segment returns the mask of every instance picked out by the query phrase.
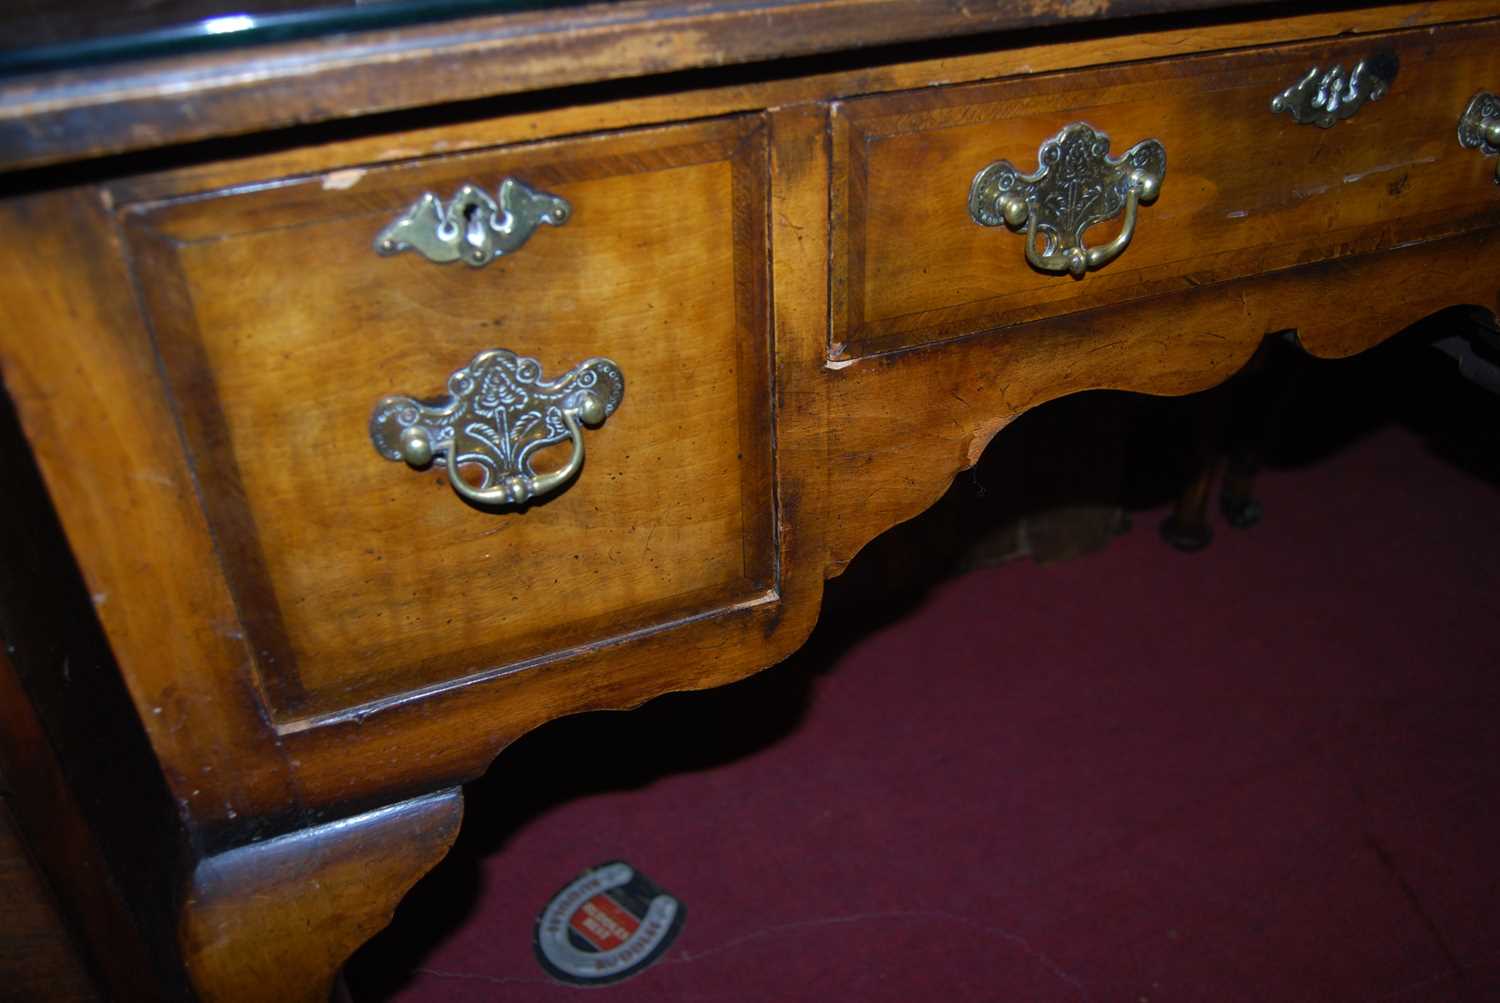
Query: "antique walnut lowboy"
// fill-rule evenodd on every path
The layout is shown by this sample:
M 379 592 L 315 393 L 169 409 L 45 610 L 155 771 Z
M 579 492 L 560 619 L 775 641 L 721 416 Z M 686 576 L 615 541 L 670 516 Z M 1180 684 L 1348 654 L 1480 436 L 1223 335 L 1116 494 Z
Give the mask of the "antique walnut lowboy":
M 1185 0 L 751 0 L 629 3 L 381 25 L 246 46 L 33 68 L 0 80 L 0 357 L 7 451 L 2 592 L 7 773 L 34 808 L 28 828 L 118 995 L 326 1000 L 341 964 L 448 848 L 460 822 L 461 791 L 512 739 L 552 717 L 730 681 L 772 664 L 800 645 L 817 617 L 822 587 L 875 535 L 926 508 L 1008 422 L 1040 402 L 1093 387 L 1182 395 L 1226 380 L 1270 333 L 1291 330 L 1309 354 L 1352 355 L 1440 308 L 1463 305 L 1494 314 L 1500 275 L 1500 10 L 1497 0 L 1229 6 Z

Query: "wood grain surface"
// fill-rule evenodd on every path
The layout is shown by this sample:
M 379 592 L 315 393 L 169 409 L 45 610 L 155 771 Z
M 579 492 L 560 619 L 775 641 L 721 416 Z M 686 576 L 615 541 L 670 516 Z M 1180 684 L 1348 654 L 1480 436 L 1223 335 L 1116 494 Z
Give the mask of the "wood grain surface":
M 5 804 L 67 927 L 77 936 L 84 960 L 106 999 L 148 998 L 172 986 L 176 947 L 169 933 L 177 878 L 184 858 L 181 818 L 96 616 L 97 605 L 81 577 L 9 399 L 0 394 L 0 453 L 7 457 L 0 500 L 0 769 Z M 0 978 L 0 998 L 8 986 L 30 985 L 32 974 L 19 980 Z M 19 930 L 0 920 L 0 939 Z M 29 967 L 25 956 L 10 959 L 20 969 Z
M 755 117 L 482 154 L 294 184 L 129 212 L 146 301 L 258 674 L 281 720 L 321 713 L 525 662 L 763 597 L 774 586 L 765 233 L 765 131 Z M 536 357 L 553 379 L 592 356 L 610 357 L 626 376 L 624 401 L 605 425 L 586 433 L 586 465 L 575 481 L 520 513 L 464 505 L 438 469 L 419 474 L 379 456 L 369 443 L 370 412 L 386 395 L 440 396 L 452 372 L 489 347 Z M 542 227 L 522 249 L 482 269 L 431 263 L 414 251 L 384 259 L 372 251 L 373 235 L 427 190 L 445 199 L 469 180 L 491 190 L 511 175 L 570 200 L 574 212 L 563 227 Z M 563 443 L 541 461 L 556 466 L 571 448 Z
M 1270 0 L 1028 0 L 980 0 L 956 6 L 943 0 L 773 0 L 699 3 L 629 0 L 574 8 L 495 15 L 398 30 L 377 31 L 210 54 L 36 75 L 0 85 L 0 148 L 5 166 L 50 162 L 70 156 L 93 155 L 439 103 L 670 72 L 1005 30 L 1042 28 L 1157 14 L 1257 6 Z
M 837 356 L 866 355 L 1333 257 L 1350 247 L 1398 244 L 1500 220 L 1500 197 L 1486 181 L 1494 167 L 1455 141 L 1457 120 L 1481 81 L 1500 80 L 1500 28 L 1490 21 L 1473 27 L 1382 34 L 1347 43 L 1307 45 L 918 92 L 843 103 L 835 111 L 835 241 L 832 352 Z M 1037 149 L 1067 124 L 1083 121 L 1109 135 L 1116 157 L 1141 139 L 1156 138 L 1167 150 L 1167 170 L 1159 198 L 1142 208 L 1131 245 L 1117 260 L 1081 279 L 1034 270 L 1024 259 L 1024 237 L 1001 227 L 983 228 L 968 217 L 969 184 L 979 170 L 1003 158 L 1025 173 L 1037 170 Z M 1377 52 L 1396 56 L 1401 69 L 1387 95 L 1326 130 L 1269 111 L 1269 100 L 1314 67 L 1352 66 Z M 1085 242 L 1096 247 L 1120 232 L 1119 218 L 1089 228 Z
M 1313 39 L 1358 36 L 1437 23 L 1462 22 L 1500 14 L 1498 0 L 1445 0 L 1297 13 L 1278 8 L 1276 17 L 1181 23 L 1129 22 L 1127 31 L 1099 31 L 1083 39 L 1053 32 L 1030 33 L 961 51 L 935 53 L 920 47 L 893 60 L 888 53 L 871 53 L 867 61 L 850 64 L 822 61 L 778 67 L 773 75 L 708 74 L 686 81 L 674 77 L 633 87 L 598 86 L 406 115 L 377 118 L 349 135 L 316 130 L 256 136 L 253 141 L 185 150 L 166 172 L 155 162 L 150 171 L 111 178 L 109 186 L 117 203 L 150 200 L 259 182 L 569 135 L 649 125 L 899 91 L 1024 76 L 1075 68 L 1164 59 Z
M 199 1003 L 260 1000 L 281 1003 L 329 1003 L 341 966 L 354 949 L 389 922 L 392 910 L 411 885 L 445 855 L 457 834 L 462 814 L 462 793 L 449 790 L 203 858 L 192 875 L 180 933 L 186 965 Z
M 634 706 L 663 692 L 724 684 L 775 663 L 802 643 L 817 616 L 823 587 L 871 538 L 927 507 L 1009 421 L 1046 400 L 1096 387 L 1181 395 L 1224 381 L 1270 332 L 1291 329 L 1313 355 L 1349 355 L 1455 303 L 1500 308 L 1500 232 L 1493 161 L 1457 147 L 1452 125 L 1472 91 L 1500 86 L 1495 23 L 1431 26 L 1500 15 L 1500 4 L 1456 1 L 1138 21 L 1136 26 L 979 38 L 944 51 L 908 49 L 655 81 L 616 101 L 608 86 L 446 108 L 439 121 L 378 119 L 86 165 L 10 175 L 15 193 L 0 205 L 0 373 L 96 616 L 185 833 L 187 894 L 176 933 L 196 989 L 206 1000 L 326 995 L 338 965 L 452 840 L 461 785 L 528 729 L 567 713 Z M 959 11 L 918 0 L 681 10 L 638 4 L 470 23 L 466 39 L 440 28 L 261 51 L 263 76 L 245 75 L 241 54 L 0 85 L 0 146 L 12 167 L 417 105 L 838 46 L 1010 25 L 1013 17 L 1090 18 L 1152 6 L 1049 3 Z M 595 354 L 615 358 L 628 380 L 622 408 L 587 439 L 587 469 L 563 494 L 516 517 L 467 508 L 439 478 L 376 457 L 365 428 L 375 400 L 394 392 L 426 395 L 486 346 L 537 356 L 551 374 Z M 1151 134 L 1169 145 L 1168 181 L 1124 259 L 1079 283 L 1021 268 L 1019 237 L 956 219 L 974 171 L 1000 156 L 1023 162 L 1072 115 L 1087 119 L 1124 145 Z M 427 189 L 445 199 L 466 180 L 491 187 L 506 173 L 569 198 L 576 217 L 483 270 L 374 255 L 373 234 Z M 1403 59 L 1392 93 L 1326 133 L 1270 115 L 1265 102 L 1306 67 L 1389 43 Z M 760 32 L 768 24 L 810 26 L 812 36 L 789 44 Z
M 506 743 L 547 718 L 584 709 L 631 705 L 665 690 L 719 684 L 770 664 L 797 644 L 815 615 L 821 574 L 838 570 L 866 540 L 930 502 L 1000 426 L 1042 399 L 1095 385 L 1180 394 L 1224 378 L 1260 335 L 1258 315 L 1240 310 L 1234 334 L 1178 335 L 1212 327 L 1266 280 L 1229 281 L 1177 298 L 1153 294 L 1126 305 L 959 346 L 900 352 L 885 360 L 827 360 L 830 162 L 824 102 L 773 109 L 769 129 L 789 144 L 773 154 L 769 185 L 755 196 L 756 118 L 488 151 L 359 167 L 365 140 L 120 181 L 103 192 L 58 192 L 8 204 L 7 231 L 42 233 L 26 253 L 12 250 L 3 370 L 93 591 L 127 596 L 146 581 L 155 607 L 102 605 L 100 613 L 172 786 L 202 825 L 294 827 L 305 809 L 394 798 L 475 776 Z M 678 442 L 729 443 L 726 428 L 705 429 L 685 415 L 653 444 L 659 469 L 620 489 L 651 519 L 693 507 L 739 515 L 674 551 L 679 557 L 710 540 L 709 560 L 657 572 L 638 523 L 587 545 L 628 587 L 586 598 L 543 590 L 537 610 L 553 627 L 528 633 L 509 596 L 433 582 L 443 563 L 409 547 L 404 579 L 379 567 L 393 526 L 479 522 L 435 481 L 382 461 L 324 473 L 295 454 L 300 434 L 359 458 L 367 401 L 395 389 L 423 393 L 513 317 L 567 351 L 537 351 L 550 370 L 574 357 L 635 351 L 654 361 L 611 422 L 590 437 L 590 474 L 624 473 L 622 449 L 665 386 L 734 387 L 735 400 L 696 398 L 712 414 L 737 415 L 736 464 L 756 462 L 741 442 L 777 445 L 774 478 L 767 461 L 726 493 L 722 471 L 688 489 L 672 473 Z M 601 208 L 614 285 L 509 299 L 481 273 L 371 255 L 368 231 L 427 186 L 444 191 L 480 167 L 521 172 L 574 198 L 581 214 L 490 270 L 538 289 L 541 271 L 563 272 L 583 255 L 592 190 L 659 197 Z M 703 232 L 741 243 L 768 198 L 771 237 L 757 269 L 706 244 L 686 255 L 652 176 L 681 177 Z M 757 342 L 710 292 L 735 287 L 736 303 L 755 302 L 764 267 L 773 273 L 774 376 L 753 376 Z M 1413 302 L 1485 298 L 1482 265 L 1455 257 Z M 717 342 L 652 317 L 636 295 L 648 286 L 691 301 L 678 315 L 718 323 Z M 1381 288 L 1392 232 L 1376 226 L 1339 246 Z M 118 259 L 110 214 L 126 219 L 155 339 L 148 338 Z M 381 140 L 394 152 L 468 141 L 467 126 Z M 587 475 L 563 497 L 523 518 L 566 521 L 592 487 Z M 623 235 L 682 265 L 686 283 L 661 282 Z M 438 369 L 401 348 L 412 331 L 452 346 Z M 489 581 L 495 550 L 456 548 L 469 580 Z M 1391 305 L 1375 299 L 1353 307 L 1380 337 L 1391 333 Z M 701 154 L 662 153 L 664 134 L 703 136 Z M 970 385 L 976 373 L 1015 373 L 1003 398 Z M 1485 158 L 1470 154 L 1477 207 L 1492 197 Z M 387 607 L 409 617 L 422 646 L 375 614 Z M 1309 271 L 1300 302 L 1313 310 L 1328 270 Z M 589 602 L 597 619 L 570 636 L 557 627 Z M 745 586 L 707 603 L 682 583 Z M 350 506 L 326 485 L 348 477 L 368 504 Z M 1435 241 L 1407 261 L 1448 260 L 1450 241 Z M 450 636 L 434 612 L 446 603 L 468 626 Z M 713 218 L 713 207 L 746 206 L 733 225 Z M 526 133 L 520 119 L 505 119 L 490 136 Z M 146 566 L 133 540 L 162 540 Z M 732 349 L 738 371 L 724 384 L 723 355 Z M 1099 79 L 1128 88 L 1137 69 Z M 1284 127 L 1295 143 L 1321 130 Z M 601 326 L 619 346 L 601 346 L 592 331 Z M 1395 107 L 1399 89 L 1366 113 Z M 1112 350 L 1117 324 L 1131 350 Z M 658 532 L 649 549 L 678 546 Z M 899 100 L 951 101 L 939 92 Z M 1274 327 L 1298 327 L 1283 310 Z M 644 633 L 627 625 L 673 625 Z
M 1500 230 L 1490 228 L 1457 237 L 1333 260 L 1301 268 L 1077 314 L 947 344 L 854 361 L 831 370 L 830 411 L 841 416 L 832 450 L 831 510 L 842 515 L 828 530 L 830 570 L 835 572 L 879 532 L 924 510 L 942 494 L 956 473 L 974 464 L 994 435 L 1018 415 L 1050 399 L 1088 389 L 1113 388 L 1162 395 L 1183 395 L 1219 384 L 1247 363 L 1267 333 L 1293 329 L 1305 350 L 1318 357 L 1344 357 L 1369 348 L 1427 316 L 1449 306 L 1472 305 L 1494 314 L 1500 307 Z M 857 472 L 858 488 L 848 488 Z
M 105 199 L 94 189 L 66 189 L 0 207 L 0 375 L 18 415 L 122 677 L 179 806 L 190 818 L 219 820 L 282 814 L 299 805 L 294 785 L 273 734 L 267 732 L 256 682 L 244 672 L 248 656 L 168 400 L 148 331 L 140 314 Z

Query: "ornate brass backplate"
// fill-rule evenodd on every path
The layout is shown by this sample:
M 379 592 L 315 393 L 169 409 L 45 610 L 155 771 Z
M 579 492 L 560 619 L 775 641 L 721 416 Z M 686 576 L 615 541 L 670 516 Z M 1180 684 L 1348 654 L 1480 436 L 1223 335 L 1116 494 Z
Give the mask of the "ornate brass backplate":
M 1117 158 L 1109 156 L 1109 137 L 1083 122 L 1068 124 L 1057 135 L 1041 144 L 1038 154 L 1039 170 L 1025 175 L 1009 161 L 1001 160 L 984 167 L 972 180 L 968 209 L 973 220 L 989 228 L 1003 224 L 1016 231 L 1025 226 L 1027 261 L 1043 271 L 1081 275 L 1104 265 L 1124 251 L 1134 232 L 1138 204 L 1156 199 L 1166 171 L 1166 151 L 1157 139 L 1142 140 Z M 1089 227 L 1123 213 L 1125 218 L 1120 234 L 1108 244 L 1094 248 L 1085 247 L 1082 235 Z M 1037 234 L 1042 234 L 1044 247 L 1037 249 Z
M 397 394 L 377 403 L 369 426 L 375 449 L 388 460 L 403 460 L 415 468 L 424 468 L 436 458 L 445 458 L 450 483 L 459 495 L 479 505 L 518 505 L 562 486 L 581 469 L 584 453 L 581 424 L 599 425 L 620 406 L 625 381 L 616 363 L 604 358 L 587 359 L 555 380 L 544 380 L 539 361 L 502 349 L 485 350 L 447 379 L 447 396 L 423 400 Z M 572 439 L 572 456 L 559 470 L 537 475 L 531 468 L 532 458 L 542 447 Z M 483 473 L 480 485 L 472 487 L 459 473 L 460 466 L 477 466 Z
M 1270 108 L 1273 113 L 1287 112 L 1295 122 L 1329 128 L 1341 120 L 1348 119 L 1366 103 L 1383 97 L 1395 79 L 1400 63 L 1393 52 L 1375 54 L 1359 62 L 1347 73 L 1341 63 L 1324 70 L 1320 65 L 1310 68 L 1299 81 L 1272 98 Z
M 1458 125 L 1458 138 L 1461 146 L 1467 149 L 1477 149 L 1486 156 L 1500 156 L 1500 98 L 1489 92 L 1481 91 L 1472 98 L 1460 117 Z M 1500 185 L 1500 161 L 1497 160 L 1495 182 Z
M 498 188 L 498 201 L 470 183 L 461 186 L 447 205 L 428 191 L 376 237 L 375 248 L 381 255 L 394 255 L 411 248 L 431 261 L 443 263 L 459 260 L 478 268 L 501 256 L 519 249 L 541 224 L 562 225 L 572 213 L 569 203 L 560 197 L 532 189 L 514 178 L 506 177 Z

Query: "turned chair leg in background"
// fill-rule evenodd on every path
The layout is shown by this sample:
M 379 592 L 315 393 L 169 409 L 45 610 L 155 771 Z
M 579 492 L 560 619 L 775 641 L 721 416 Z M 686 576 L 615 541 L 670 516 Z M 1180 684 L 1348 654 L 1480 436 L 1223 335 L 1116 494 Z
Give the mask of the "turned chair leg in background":
M 1274 441 L 1290 386 L 1284 367 L 1276 364 L 1277 358 L 1288 353 L 1278 347 L 1280 341 L 1268 338 L 1231 386 L 1227 424 L 1227 455 L 1219 497 L 1219 511 L 1228 524 L 1235 528 L 1249 528 L 1260 521 L 1263 509 L 1253 493 L 1254 479 L 1262 464 L 1267 447 Z
M 1159 531 L 1164 541 L 1179 551 L 1192 552 L 1203 549 L 1212 541 L 1213 532 L 1208 513 L 1208 505 L 1220 465 L 1219 458 L 1201 457 L 1202 461 L 1197 464 L 1197 473 L 1177 498 L 1172 513 L 1160 524 Z
M 1230 526 L 1242 529 L 1252 527 L 1261 520 L 1262 506 L 1253 493 L 1253 480 L 1259 468 L 1259 456 L 1252 452 L 1246 451 L 1232 454 L 1226 463 L 1219 501 L 1221 513 Z
M 1204 549 L 1213 538 L 1208 502 L 1219 484 L 1219 511 L 1231 527 L 1247 528 L 1259 522 L 1263 511 L 1253 492 L 1253 482 L 1268 443 L 1272 440 L 1292 384 L 1275 364 L 1289 331 L 1267 336 L 1245 367 L 1226 384 L 1202 394 L 1193 419 L 1191 467 L 1193 475 L 1177 499 L 1172 514 L 1159 526 L 1162 539 L 1183 553 Z
M 1224 464 L 1224 446 L 1234 403 L 1233 390 L 1237 375 L 1230 382 L 1195 395 L 1187 404 L 1190 409 L 1185 462 L 1182 467 L 1192 475 L 1175 501 L 1172 513 L 1159 526 L 1160 536 L 1170 545 L 1181 552 L 1195 552 L 1208 546 L 1214 535 L 1208 506 Z

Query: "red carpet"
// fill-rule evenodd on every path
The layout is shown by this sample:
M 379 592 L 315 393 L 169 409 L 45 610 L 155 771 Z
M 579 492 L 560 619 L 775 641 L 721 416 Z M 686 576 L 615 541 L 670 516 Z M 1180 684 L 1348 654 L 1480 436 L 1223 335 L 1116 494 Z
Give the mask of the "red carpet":
M 1167 550 L 1154 534 L 1161 511 L 1146 512 L 1104 553 L 1054 566 L 1018 563 L 939 584 L 896 617 L 849 601 L 793 661 L 724 691 L 666 697 L 637 712 L 560 721 L 520 741 L 469 794 L 470 816 L 453 856 L 416 889 L 390 928 L 354 959 L 348 977 L 356 1001 L 739 1001 L 1371 1001 L 1500 1000 L 1500 487 L 1431 451 L 1420 432 L 1396 423 L 1362 436 L 1315 464 L 1265 473 L 1265 523 L 1244 533 L 1221 528 L 1211 549 L 1190 557 Z M 553 892 L 583 868 L 618 857 L 638 866 L 687 905 L 684 932 L 656 966 L 614 987 L 584 990 L 549 981 L 531 955 L 532 920 Z

